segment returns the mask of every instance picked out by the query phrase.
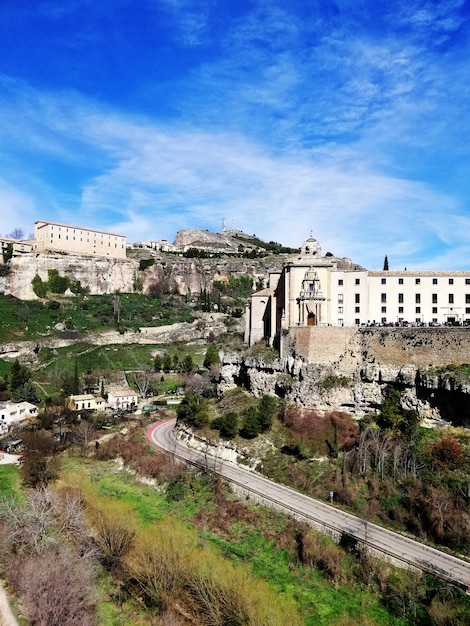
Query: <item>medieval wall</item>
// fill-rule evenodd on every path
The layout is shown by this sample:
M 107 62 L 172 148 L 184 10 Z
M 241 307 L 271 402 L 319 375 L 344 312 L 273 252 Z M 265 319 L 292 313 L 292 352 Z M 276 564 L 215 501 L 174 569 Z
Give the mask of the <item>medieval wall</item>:
M 352 371 L 360 364 L 375 364 L 396 368 L 411 366 L 418 368 L 428 368 L 434 366 L 458 365 L 470 362 L 470 327 L 375 327 L 359 328 L 315 327 L 290 328 L 282 339 L 282 355 L 298 355 L 311 363 L 322 364 L 339 363 L 342 371 Z

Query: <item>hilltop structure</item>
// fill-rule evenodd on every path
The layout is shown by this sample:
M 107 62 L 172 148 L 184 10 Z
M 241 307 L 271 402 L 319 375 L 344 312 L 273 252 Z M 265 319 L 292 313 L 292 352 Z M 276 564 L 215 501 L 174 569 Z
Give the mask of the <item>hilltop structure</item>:
M 87 228 L 46 221 L 36 221 L 35 226 L 34 239 L 32 243 L 32 250 L 39 253 L 48 252 L 58 252 L 85 256 L 106 257 L 116 259 L 126 259 L 126 240 L 125 236 Z
M 281 333 L 295 327 L 313 326 L 362 327 L 379 325 L 386 326 L 416 326 L 465 325 L 470 324 L 470 271 L 395 271 L 391 270 L 371 271 L 354 264 L 349 259 L 339 258 L 330 255 L 322 256 L 319 242 L 311 236 L 302 245 L 299 254 L 286 260 L 281 271 L 269 274 L 269 287 L 252 295 L 246 318 L 245 342 L 251 345 L 265 338 L 272 345 L 278 345 Z

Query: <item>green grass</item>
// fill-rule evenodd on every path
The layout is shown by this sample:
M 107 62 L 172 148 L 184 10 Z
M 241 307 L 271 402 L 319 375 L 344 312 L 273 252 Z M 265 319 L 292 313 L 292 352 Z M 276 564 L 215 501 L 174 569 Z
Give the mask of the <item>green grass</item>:
M 0 329 L 0 341 L 39 340 L 45 336 L 56 336 L 74 338 L 86 337 L 86 333 L 107 330 L 136 330 L 141 327 L 158 326 L 184 321 L 192 321 L 192 315 L 188 306 L 182 298 L 169 295 L 159 298 L 152 298 L 139 294 L 119 294 L 119 325 L 115 313 L 114 295 L 86 296 L 65 297 L 61 296 L 54 297 L 55 305 L 49 301 L 24 301 L 8 296 L 0 295 L 0 318 L 2 322 Z M 67 323 L 69 330 L 59 331 L 54 328 L 59 323 Z
M 8 464 L 6 465 L 0 465 L 0 496 L 4 498 L 20 498 L 20 492 L 18 486 L 18 477 L 19 469 L 18 465 Z
M 39 352 L 39 364 L 33 372 L 33 379 L 39 388 L 40 395 L 53 397 L 59 394 L 62 381 L 64 374 L 74 375 L 76 361 L 79 375 L 85 374 L 89 372 L 100 372 L 106 379 L 106 373 L 113 371 L 128 371 L 139 370 L 145 367 L 153 367 L 154 356 L 156 352 L 165 353 L 169 346 L 160 344 L 128 344 L 94 345 L 77 341 L 74 345 L 58 348 L 42 348 Z M 205 345 L 177 344 L 172 344 L 170 352 L 171 356 L 177 353 L 181 361 L 186 354 L 191 354 L 196 367 L 202 366 L 206 349 Z M 158 393 L 164 393 L 170 389 L 176 389 L 180 380 L 178 374 L 168 373 L 156 373 L 156 383 Z M 5 368 L 10 367 L 6 363 Z
M 391 616 L 380 605 L 378 597 L 366 589 L 362 590 L 357 586 L 335 586 L 323 578 L 320 572 L 295 564 L 287 550 L 276 548 L 274 541 L 265 537 L 260 529 L 235 520 L 228 537 L 223 537 L 209 530 L 204 530 L 203 540 L 217 548 L 223 556 L 237 562 L 249 563 L 254 576 L 266 581 L 281 594 L 294 600 L 304 615 L 306 625 L 325 626 L 335 623 L 352 616 L 359 622 L 398 626 L 405 622 Z M 144 526 L 157 522 L 170 514 L 176 514 L 188 523 L 201 510 L 214 506 L 210 484 L 204 477 L 195 477 L 190 481 L 191 488 L 185 487 L 186 494 L 183 501 L 169 503 L 163 492 L 147 486 L 137 484 L 131 474 L 111 470 L 112 465 L 103 463 L 98 465 L 93 471 L 93 479 L 98 493 L 128 503 L 138 515 Z M 112 605 L 105 602 L 100 605 L 101 624 L 119 624 Z M 274 519 L 274 526 L 282 530 L 282 517 L 267 510 L 263 523 L 270 524 Z M 75 459 L 67 462 L 69 469 L 81 461 Z

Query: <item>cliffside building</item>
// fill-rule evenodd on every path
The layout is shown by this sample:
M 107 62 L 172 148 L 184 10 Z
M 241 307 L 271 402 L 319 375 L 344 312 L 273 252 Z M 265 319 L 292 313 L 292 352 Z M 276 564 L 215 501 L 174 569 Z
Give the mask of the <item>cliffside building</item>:
M 36 221 L 35 228 L 33 251 L 38 252 L 59 252 L 79 255 L 103 257 L 122 259 L 126 258 L 126 236 L 80 227 L 45 221 Z
M 251 345 L 262 339 L 268 340 L 271 345 L 277 345 L 281 333 L 293 327 L 318 326 L 358 327 L 376 325 L 391 325 L 395 326 L 418 325 L 470 324 L 470 271 L 396 271 L 390 270 L 370 271 L 354 264 L 348 259 L 322 255 L 319 243 L 311 236 L 302 246 L 298 255 L 287 260 L 280 273 L 270 274 L 269 287 L 252 295 L 246 318 L 245 342 Z

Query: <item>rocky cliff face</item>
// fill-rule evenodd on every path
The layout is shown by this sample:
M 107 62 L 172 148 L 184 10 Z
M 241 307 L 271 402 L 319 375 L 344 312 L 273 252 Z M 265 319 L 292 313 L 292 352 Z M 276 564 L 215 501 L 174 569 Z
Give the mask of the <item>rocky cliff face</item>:
M 273 256 L 262 259 L 249 259 L 233 257 L 198 259 L 188 259 L 175 254 L 156 253 L 150 250 L 140 250 L 139 253 L 124 260 L 76 256 L 61 254 L 27 254 L 15 257 L 7 264 L 1 266 L 0 279 L 0 292 L 24 300 L 36 299 L 32 286 L 32 280 L 37 273 L 43 281 L 47 281 L 49 269 L 57 269 L 60 275 L 64 275 L 74 281 L 79 280 L 83 287 L 88 288 L 90 294 L 97 295 L 117 292 L 126 293 L 133 293 L 136 278 L 142 282 L 143 293 L 156 295 L 169 292 L 177 293 L 181 295 L 198 294 L 203 290 L 210 291 L 214 280 L 225 281 L 231 276 L 252 276 L 254 284 L 266 282 L 270 271 L 278 271 L 282 263 L 282 258 Z M 139 270 L 140 259 L 153 259 L 154 263 L 143 271 Z
M 223 355 L 221 373 L 223 386 L 240 384 L 259 396 L 267 394 L 278 395 L 299 406 L 313 408 L 324 414 L 331 411 L 344 411 L 359 419 L 378 410 L 382 402 L 385 387 L 391 385 L 400 390 L 403 409 L 417 410 L 424 423 L 442 425 L 443 421 L 470 426 L 470 379 L 457 375 L 457 366 L 468 363 L 470 351 L 470 329 L 447 328 L 435 329 L 377 329 L 365 332 L 358 329 L 330 329 L 324 333 L 314 328 L 307 338 L 306 329 L 293 330 L 289 340 L 290 350 L 281 358 L 269 363 L 261 360 L 241 356 Z M 306 348 L 308 357 L 297 351 Z
M 9 265 L 9 271 L 1 277 L 0 290 L 6 295 L 12 295 L 17 298 L 25 300 L 32 300 L 37 298 L 32 289 L 32 280 L 37 273 L 43 281 L 48 281 L 48 269 L 57 269 L 60 275 L 66 276 L 72 280 L 79 280 L 83 287 L 87 287 L 92 295 L 120 292 L 132 292 L 138 264 L 135 260 L 120 260 L 114 259 L 81 257 L 69 255 L 36 254 L 28 254 L 12 258 Z

